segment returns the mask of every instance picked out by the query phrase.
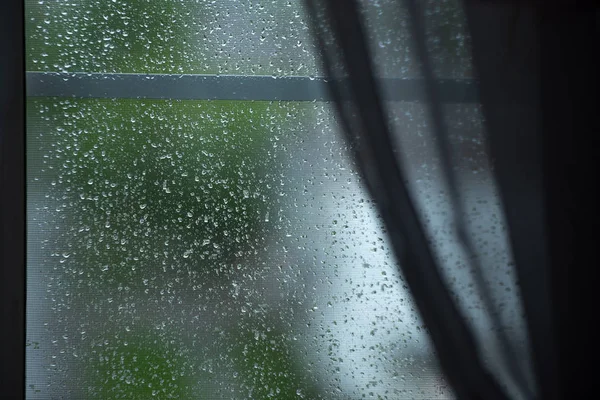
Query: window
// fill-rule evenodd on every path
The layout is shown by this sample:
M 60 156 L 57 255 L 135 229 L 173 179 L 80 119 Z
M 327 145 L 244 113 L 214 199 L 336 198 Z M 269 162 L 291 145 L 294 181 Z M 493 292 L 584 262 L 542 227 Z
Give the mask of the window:
M 452 393 L 441 377 L 425 330 L 395 264 L 377 214 L 351 163 L 326 91 L 301 2 L 136 0 L 86 1 L 27 1 L 27 208 L 28 212 L 27 321 L 27 398 L 53 397 L 113 399 L 180 398 L 452 398 Z M 390 117 L 399 130 L 398 144 L 411 175 L 411 185 L 452 284 L 485 344 L 493 337 L 462 256 L 451 238 L 449 205 L 422 100 L 417 65 L 409 50 L 409 35 L 389 36 L 389 26 L 404 24 L 405 16 L 388 2 L 371 1 L 366 8 L 373 28 L 373 46 L 389 101 Z M 437 52 L 436 73 L 442 79 L 453 143 L 461 157 L 460 175 L 482 259 L 497 268 L 490 280 L 504 320 L 522 342 L 524 335 L 503 227 L 486 154 L 479 110 L 474 96 L 467 51 L 455 3 L 445 2 L 430 7 L 432 52 Z M 496 362 L 490 345 L 489 363 Z

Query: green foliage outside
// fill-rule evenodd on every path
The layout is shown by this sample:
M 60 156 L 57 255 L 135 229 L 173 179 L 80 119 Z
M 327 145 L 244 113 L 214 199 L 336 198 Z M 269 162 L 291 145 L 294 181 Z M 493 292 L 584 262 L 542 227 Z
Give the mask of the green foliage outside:
M 110 304 L 127 299 L 172 299 L 161 293 L 214 288 L 231 278 L 263 240 L 262 230 L 273 194 L 274 158 L 271 141 L 290 107 L 265 103 L 217 101 L 211 102 L 96 99 L 31 99 L 28 103 L 28 125 L 39 136 L 28 139 L 32 166 L 40 167 L 31 177 L 50 182 L 48 198 L 56 202 L 56 209 L 49 211 L 58 227 L 47 250 L 57 259 L 59 281 L 52 290 L 61 305 L 56 307 L 57 319 L 74 331 L 83 317 L 93 339 L 84 339 L 68 346 L 85 372 L 85 395 L 97 399 L 190 398 L 190 381 L 200 376 L 194 365 L 203 363 L 182 342 L 165 339 L 178 333 L 145 328 L 153 323 L 134 322 L 130 332 L 124 329 L 127 312 L 117 312 Z M 158 0 L 129 0 L 125 1 L 27 2 L 27 71 L 59 71 L 177 73 L 217 73 L 207 21 L 218 11 L 214 4 Z M 253 376 L 257 362 L 277 374 L 279 351 L 289 352 L 281 342 L 271 353 L 254 353 L 239 366 L 241 375 Z M 252 348 L 254 339 L 239 323 L 231 336 Z M 86 309 L 88 314 L 71 311 L 80 309 Z
M 285 125 L 300 109 L 292 104 L 261 102 L 38 98 L 27 101 L 28 145 L 30 182 L 39 180 L 48 185 L 50 239 L 46 251 L 54 261 L 45 264 L 55 275 L 51 292 L 57 317 L 50 332 L 81 330 L 86 324 L 88 332 L 64 347 L 77 357 L 69 362 L 84 371 L 84 382 L 72 380 L 83 386 L 87 399 L 197 398 L 204 394 L 192 391 L 194 380 L 211 380 L 197 368 L 207 362 L 180 338 L 180 324 L 158 330 L 153 327 L 151 308 L 157 303 L 146 303 L 146 322 L 114 306 L 118 304 L 182 301 L 181 292 L 213 290 L 242 274 L 258 248 L 262 248 L 279 181 L 278 170 L 281 163 L 272 143 Z M 50 1 L 45 0 L 26 3 L 27 71 L 183 73 L 219 73 L 218 43 L 211 41 L 211 21 L 220 10 L 213 2 L 194 2 L 162 0 Z M 250 321 L 238 322 L 227 335 L 229 352 L 221 356 L 229 359 L 239 375 L 239 393 L 256 398 L 315 398 L 320 397 L 294 356 L 294 345 L 274 323 L 269 330 Z M 77 371 L 62 372 L 68 379 Z
M 254 251 L 264 245 L 266 223 L 279 182 L 275 164 L 277 157 L 273 142 L 283 121 L 295 109 L 289 105 L 263 102 L 61 99 L 31 99 L 28 104 L 29 132 L 37 132 L 39 137 L 29 137 L 30 153 L 42 155 L 32 165 L 39 163 L 40 176 L 49 181 L 49 197 L 58 204 L 52 212 L 58 227 L 50 248 L 60 269 L 61 283 L 55 294 L 68 309 L 88 311 L 71 317 L 74 330 L 80 318 L 88 320 L 88 328 L 96 340 L 124 335 L 123 324 L 129 317 L 128 312 L 115 310 L 116 302 L 139 302 L 141 311 L 147 301 L 169 302 L 186 298 L 185 293 L 217 289 L 248 271 Z M 143 398 L 146 392 L 153 393 L 183 358 L 180 354 L 185 351 L 187 364 L 194 364 L 195 355 L 180 342 L 181 349 L 163 353 L 159 344 L 178 332 L 143 330 L 152 323 L 153 313 L 149 311 L 149 322 L 134 320 L 135 335 L 127 332 L 129 347 L 117 346 L 108 357 L 89 357 L 89 340 L 71 346 L 88 357 L 81 358 L 90 379 L 88 395 L 94 398 Z M 294 375 L 279 376 L 281 354 L 289 353 L 288 342 L 279 342 L 272 352 L 253 353 L 238 365 L 241 377 L 256 374 L 255 364 L 263 365 L 288 386 L 299 387 L 292 381 Z M 233 343 L 254 346 L 249 326 L 237 323 L 230 335 Z M 185 386 L 169 382 L 169 393 L 179 393 Z M 115 369 L 122 369 L 130 384 L 114 377 Z M 184 379 L 193 379 L 197 374 L 192 365 Z M 289 369 L 294 361 L 288 358 L 285 365 Z M 115 323 L 99 323 L 107 318 Z
M 147 73 L 215 73 L 217 69 L 212 50 L 216 44 L 209 42 L 208 20 L 219 8 L 213 3 L 170 0 L 108 0 L 56 1 L 43 0 L 26 2 L 26 41 L 27 49 L 26 68 L 30 71 L 52 71 L 122 73 L 142 72 Z
M 259 243 L 260 227 L 269 209 L 273 183 L 271 132 L 284 109 L 269 103 L 124 100 L 30 100 L 30 117 L 33 124 L 40 114 L 46 129 L 44 142 L 52 141 L 50 164 L 54 164 L 53 192 L 64 194 L 65 242 L 69 241 L 69 256 L 85 261 L 84 272 L 86 279 L 104 287 L 139 283 L 160 268 L 165 277 L 173 273 L 173 266 L 195 266 L 184 273 L 210 278 L 214 274 L 227 274 L 227 268 Z M 223 266 L 221 271 L 214 271 L 214 266 Z

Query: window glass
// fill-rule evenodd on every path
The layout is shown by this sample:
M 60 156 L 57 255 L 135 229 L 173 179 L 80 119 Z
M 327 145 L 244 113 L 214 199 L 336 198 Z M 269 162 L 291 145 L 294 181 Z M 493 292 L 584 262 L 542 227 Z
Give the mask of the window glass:
M 362 189 L 337 135 L 332 112 L 327 103 L 68 99 L 30 99 L 28 106 L 29 207 L 30 219 L 29 305 L 29 333 L 28 370 L 32 398 L 65 392 L 92 398 L 143 398 L 150 395 L 185 397 L 202 393 L 219 398 L 257 396 L 324 398 L 380 393 L 394 397 L 402 392 L 425 398 L 447 392 L 442 385 L 423 327 L 397 270 L 373 206 Z
M 27 69 L 31 71 L 74 72 L 131 73 L 211 74 L 316 75 L 317 69 L 312 44 L 301 1 L 259 1 L 109 0 L 103 1 L 89 0 L 27 1 L 26 13 L 27 55 Z
M 349 156 L 331 103 L 316 101 L 183 100 L 175 95 L 168 99 L 106 98 L 96 84 L 94 98 L 44 97 L 30 87 L 27 109 L 27 398 L 145 399 L 150 398 L 329 398 L 453 398 L 452 392 L 442 379 L 429 339 L 392 254 L 382 224 Z M 26 1 L 27 70 L 41 72 L 200 74 L 233 74 L 242 86 L 249 75 L 321 76 L 301 1 L 186 1 L 164 0 L 56 1 Z M 494 337 L 464 259 L 450 229 L 452 213 L 425 105 L 397 100 L 387 104 L 412 191 L 450 283 L 485 347 L 488 362 L 495 363 Z M 488 162 L 479 107 L 475 104 L 454 104 L 446 107 L 469 218 L 483 261 L 494 266 L 488 279 L 504 320 L 519 341 L 524 337 L 502 220 Z M 419 78 L 418 64 L 411 50 L 407 16 L 394 1 L 365 1 L 371 43 L 379 74 L 383 78 Z M 431 45 L 437 77 L 457 79 L 470 77 L 468 51 L 459 30 L 462 17 L 454 2 L 427 3 Z M 65 78 L 65 85 L 79 85 L 78 80 Z M 85 97 L 83 84 L 74 91 Z
M 256 1 L 114 0 L 104 1 L 41 0 L 27 2 L 26 13 L 27 58 L 26 63 L 28 71 L 63 72 L 200 74 L 288 75 L 321 76 L 302 1 Z M 363 1 L 372 52 L 381 78 L 419 77 L 418 63 L 411 50 L 411 38 L 406 11 L 398 1 Z M 463 16 L 459 2 L 455 0 L 424 2 L 429 50 L 436 55 L 433 61 L 436 74 L 442 78 L 464 78 L 472 76 Z

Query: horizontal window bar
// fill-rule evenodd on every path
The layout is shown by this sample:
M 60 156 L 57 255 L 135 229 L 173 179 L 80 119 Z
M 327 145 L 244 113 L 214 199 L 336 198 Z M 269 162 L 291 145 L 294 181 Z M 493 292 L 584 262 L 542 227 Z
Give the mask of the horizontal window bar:
M 26 72 L 26 96 L 37 97 L 119 98 L 158 99 L 203 100 L 309 101 L 331 101 L 326 85 L 326 78 L 313 78 L 301 76 L 282 77 L 241 75 L 203 75 L 143 74 L 85 73 L 62 73 Z M 392 101 L 424 101 L 422 79 L 397 79 L 385 78 L 380 80 L 384 99 Z M 477 101 L 477 86 L 473 80 L 438 80 L 440 101 L 447 103 L 472 103 Z

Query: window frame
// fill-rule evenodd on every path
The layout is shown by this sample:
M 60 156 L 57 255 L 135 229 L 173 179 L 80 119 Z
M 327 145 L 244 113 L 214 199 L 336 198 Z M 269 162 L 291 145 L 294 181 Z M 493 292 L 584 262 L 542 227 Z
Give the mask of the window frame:
M 0 204 L 0 223 L 2 227 L 0 261 L 0 301 L 2 305 L 1 317 L 2 327 L 0 335 L 1 391 L 3 397 L 13 399 L 24 398 L 25 390 L 25 223 L 25 133 L 24 36 L 24 2 L 17 0 L 3 2 L 3 9 L 0 15 L 0 52 L 7 61 L 0 65 L 0 86 L 2 90 L 0 94 L 0 186 L 2 193 Z
M 82 72 L 71 73 L 26 71 L 27 97 L 57 97 L 139 99 L 261 101 L 332 101 L 327 85 L 327 79 L 322 77 L 296 76 L 238 75 L 194 74 L 93 73 Z M 424 87 L 424 79 L 405 78 L 384 78 L 379 80 L 381 86 L 386 88 L 384 99 L 389 101 L 426 102 Z M 473 79 L 440 79 L 436 81 L 440 94 L 440 100 L 445 103 L 478 103 L 478 82 Z

